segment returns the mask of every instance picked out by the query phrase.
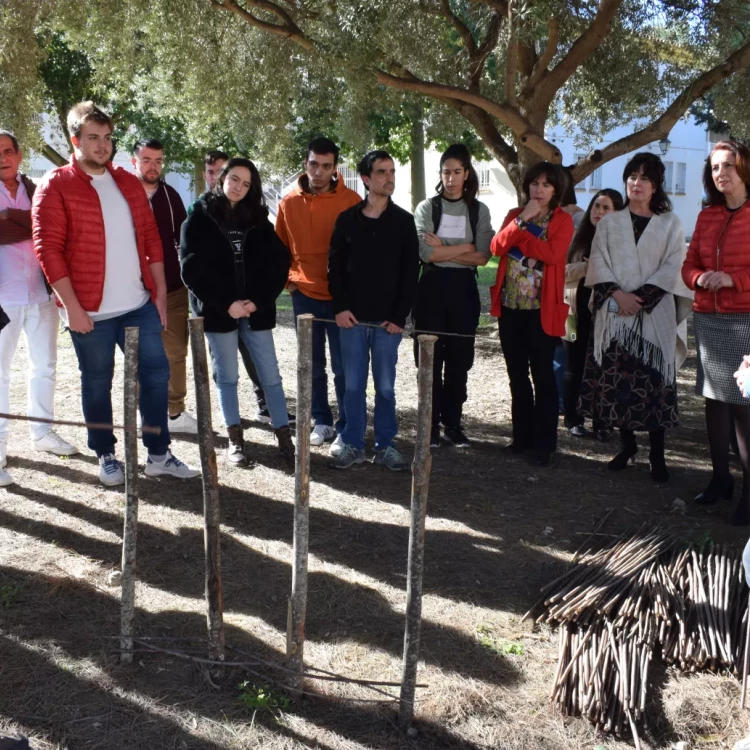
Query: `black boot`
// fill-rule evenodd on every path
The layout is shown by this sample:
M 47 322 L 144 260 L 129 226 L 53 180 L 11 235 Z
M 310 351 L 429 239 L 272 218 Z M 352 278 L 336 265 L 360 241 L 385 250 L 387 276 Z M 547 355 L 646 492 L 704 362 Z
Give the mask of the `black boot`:
M 293 463 L 295 459 L 295 447 L 292 438 L 290 429 L 288 425 L 285 425 L 274 430 L 277 441 L 280 455 L 288 462 Z
M 732 499 L 734 492 L 734 480 L 731 474 L 724 477 L 718 477 L 714 474 L 706 488 L 698 495 L 694 499 L 695 503 L 701 505 L 711 505 L 716 504 L 720 499 L 728 500 Z
M 620 451 L 608 464 L 609 471 L 621 471 L 627 468 L 628 463 L 635 463 L 635 457 L 638 450 L 634 431 L 621 429 L 620 432 L 621 444 Z
M 670 477 L 665 461 L 665 430 L 661 429 L 649 432 L 650 446 L 649 458 L 651 470 L 651 476 L 654 481 L 661 483 L 667 482 Z
M 227 462 L 235 466 L 243 466 L 247 465 L 247 460 L 244 451 L 244 440 L 243 429 L 241 425 L 233 425 L 227 427 L 228 437 L 228 445 L 225 455 Z

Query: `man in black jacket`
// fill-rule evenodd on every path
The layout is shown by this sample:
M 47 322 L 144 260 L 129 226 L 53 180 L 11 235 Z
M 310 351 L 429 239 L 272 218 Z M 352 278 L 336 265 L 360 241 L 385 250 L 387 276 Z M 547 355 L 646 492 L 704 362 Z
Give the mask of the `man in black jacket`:
M 358 171 L 368 191 L 367 198 L 361 203 L 341 213 L 337 219 L 330 245 L 328 281 L 337 323 L 341 329 L 340 338 L 346 384 L 345 403 L 347 422 L 342 434 L 344 448 L 333 464 L 335 468 L 344 469 L 365 462 L 364 439 L 367 424 L 366 391 L 370 358 L 375 388 L 375 456 L 373 461 L 393 471 L 403 471 L 407 465 L 393 443 L 398 428 L 396 419 L 395 380 L 398 349 L 406 319 L 415 299 L 419 267 L 419 243 L 413 216 L 392 202 L 391 197 L 395 188 L 395 166 L 390 154 L 378 149 L 367 154 L 358 165 Z
M 186 218 L 185 207 L 177 191 L 161 179 L 164 166 L 164 153 L 162 143 L 155 139 L 144 139 L 135 144 L 131 161 L 148 198 L 158 226 L 164 252 L 164 266 L 167 288 L 167 328 L 161 334 L 170 369 L 169 390 L 169 433 L 197 434 L 197 419 L 184 409 L 187 392 L 186 367 L 188 344 L 188 292 L 181 280 L 179 256 L 180 230 Z

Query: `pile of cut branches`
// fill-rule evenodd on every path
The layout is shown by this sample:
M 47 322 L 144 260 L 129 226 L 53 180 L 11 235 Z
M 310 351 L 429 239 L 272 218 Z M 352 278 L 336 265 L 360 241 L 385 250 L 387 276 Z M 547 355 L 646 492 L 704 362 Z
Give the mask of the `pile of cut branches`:
M 741 552 L 720 545 L 686 546 L 670 535 L 657 531 L 641 531 L 630 537 L 622 537 L 609 547 L 577 556 L 568 571 L 542 589 L 543 597 L 523 619 L 542 609 L 536 621 L 559 626 L 560 641 L 559 662 L 551 697 L 566 715 L 584 715 L 603 732 L 621 735 L 630 729 L 637 748 L 639 744 L 637 726 L 645 723 L 649 667 L 655 657 L 686 671 L 725 669 L 739 675 L 745 651 L 744 630 L 747 620 L 748 591 L 741 562 Z

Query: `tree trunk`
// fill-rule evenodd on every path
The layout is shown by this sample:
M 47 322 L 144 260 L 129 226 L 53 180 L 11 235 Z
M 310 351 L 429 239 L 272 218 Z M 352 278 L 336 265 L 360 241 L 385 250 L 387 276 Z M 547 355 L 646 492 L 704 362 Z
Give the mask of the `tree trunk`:
M 411 189 L 411 207 L 413 212 L 419 203 L 426 199 L 425 163 L 424 159 L 425 147 L 425 135 L 423 117 L 423 111 L 421 103 L 416 103 L 413 108 L 411 124 L 410 163 Z
M 196 199 L 199 197 L 205 192 L 206 188 L 204 173 L 204 166 L 202 158 L 196 158 L 193 163 L 194 168 L 193 177 L 193 185 Z
M 53 163 L 56 167 L 63 166 L 68 163 L 68 160 L 49 144 L 45 143 L 43 146 L 42 151 L 43 156 Z

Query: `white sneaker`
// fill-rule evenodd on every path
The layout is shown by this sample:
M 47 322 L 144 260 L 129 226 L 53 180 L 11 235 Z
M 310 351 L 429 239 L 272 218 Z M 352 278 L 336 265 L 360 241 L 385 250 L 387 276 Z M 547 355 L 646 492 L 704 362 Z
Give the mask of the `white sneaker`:
M 8 472 L 3 469 L 0 469 L 0 487 L 5 487 L 13 484 L 14 482 L 13 478 Z
M 315 425 L 311 433 L 310 440 L 310 444 L 313 446 L 320 446 L 327 442 L 333 441 L 335 436 L 335 431 L 332 426 L 324 425 Z
M 161 461 L 158 459 L 154 460 L 149 454 L 145 468 L 145 474 L 150 477 L 163 476 L 171 476 L 183 479 L 188 479 L 200 476 L 201 471 L 188 466 L 172 455 L 169 450 Z
M 62 439 L 54 430 L 50 430 L 43 436 L 33 441 L 33 446 L 35 450 L 49 452 L 57 455 L 66 456 L 77 454 L 79 452 L 78 448 Z
M 5 467 L 7 463 L 7 439 L 7 437 L 0 438 L 0 469 Z
M 111 453 L 107 453 L 102 455 L 99 459 L 100 466 L 99 477 L 101 483 L 109 487 L 121 485 L 125 483 L 125 479 L 122 464 L 116 459 L 115 455 Z
M 345 444 L 342 438 L 341 434 L 338 434 L 335 439 L 332 443 L 329 449 L 329 455 L 335 458 L 341 455 L 344 448 Z
M 196 418 L 186 411 L 183 411 L 178 417 L 174 419 L 170 417 L 168 421 L 168 426 L 170 434 L 187 434 L 198 435 L 198 424 Z

